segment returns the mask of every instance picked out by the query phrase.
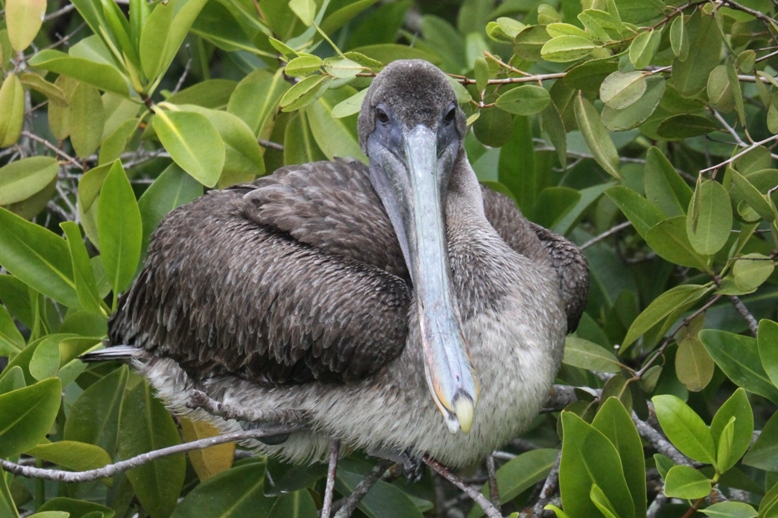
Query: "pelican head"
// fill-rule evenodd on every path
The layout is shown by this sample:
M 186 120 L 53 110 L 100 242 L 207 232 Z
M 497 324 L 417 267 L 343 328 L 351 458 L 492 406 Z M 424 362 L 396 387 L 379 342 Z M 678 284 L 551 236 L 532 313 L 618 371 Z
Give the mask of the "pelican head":
M 363 102 L 358 122 L 360 145 L 370 159 L 370 179 L 387 212 L 399 241 L 413 283 L 426 378 L 431 395 L 452 433 L 470 431 L 478 395 L 478 385 L 452 286 L 447 247 L 445 211 L 449 183 L 457 157 L 461 152 L 466 129 L 465 116 L 458 106 L 454 92 L 445 75 L 435 66 L 420 60 L 394 61 L 375 78 Z

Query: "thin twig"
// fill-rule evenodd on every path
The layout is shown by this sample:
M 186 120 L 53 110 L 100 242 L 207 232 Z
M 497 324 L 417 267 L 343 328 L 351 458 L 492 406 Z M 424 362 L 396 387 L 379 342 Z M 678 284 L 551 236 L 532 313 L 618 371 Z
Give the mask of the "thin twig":
M 205 393 L 199 390 L 192 390 L 187 407 L 194 409 L 201 408 L 205 410 L 209 413 L 227 419 L 241 420 L 253 423 L 300 423 L 304 421 L 304 417 L 301 411 L 290 409 L 271 409 L 258 411 L 238 408 L 215 400 L 211 398 Z
M 497 511 L 501 513 L 501 504 L 498 484 L 496 474 L 495 464 L 493 455 L 489 455 L 486 460 L 486 464 L 489 488 L 490 492 L 490 500 Z
M 44 23 L 60 16 L 67 13 L 74 9 L 75 9 L 75 5 L 71 3 L 67 3 L 64 7 L 45 16 L 43 20 Z
M 542 517 L 545 513 L 544 507 L 548 504 L 558 484 L 561 458 L 561 451 L 560 451 L 551 470 L 546 479 L 541 490 L 538 500 L 533 508 L 532 515 L 534 517 Z
M 292 432 L 301 429 L 301 425 L 285 425 L 263 430 L 253 430 L 230 433 L 185 443 L 149 452 L 97 469 L 78 472 L 30 467 L 11 462 L 0 458 L 0 468 L 16 475 L 32 478 L 72 483 L 88 482 L 111 477 L 117 474 L 149 463 L 160 458 L 172 455 L 205 448 L 220 444 L 262 437 L 279 435 Z
M 721 167 L 729 164 L 756 148 L 765 144 L 772 141 L 778 140 L 778 135 L 774 135 L 761 141 L 756 142 L 748 147 L 744 148 L 738 153 L 734 155 L 728 159 L 722 162 L 701 170 L 698 172 L 701 174 L 717 169 Z
M 277 150 L 282 151 L 284 150 L 284 146 L 281 144 L 267 140 L 263 139 L 259 139 L 258 141 L 259 145 L 263 147 Z
M 21 132 L 22 135 L 35 141 L 40 143 L 68 162 L 69 164 L 79 168 L 83 170 L 83 166 L 73 157 L 65 153 L 47 140 L 37 135 L 25 130 Z
M 746 321 L 748 325 L 750 331 L 753 336 L 757 336 L 758 328 L 758 323 L 756 319 L 753 315 L 747 308 L 740 298 L 733 295 L 728 298 L 738 312 Z
M 446 467 L 436 460 L 431 457 L 426 453 L 422 459 L 427 465 L 450 482 L 463 491 L 481 507 L 486 515 L 490 518 L 502 518 L 501 515 L 493 505 L 476 489 L 466 484 L 461 478 L 454 474 Z
M 646 422 L 641 420 L 633 410 L 632 415 L 632 420 L 636 427 L 640 436 L 644 438 L 656 451 L 668 457 L 677 464 L 682 465 L 692 465 L 692 462 L 682 454 L 667 440 L 656 430 Z
M 341 501 L 342 503 L 340 508 L 335 515 L 335 518 L 349 518 L 359 503 L 386 471 L 394 462 L 386 459 L 381 459 L 366 476 L 361 480 L 350 495 Z
M 661 510 L 667 501 L 667 497 L 664 493 L 664 487 L 663 485 L 660 491 L 652 502 L 647 511 L 646 518 L 655 518 Z
M 331 515 L 335 481 L 337 469 L 337 464 L 340 448 L 340 440 L 336 438 L 332 439 L 327 475 L 324 499 L 321 512 L 321 518 L 330 518 Z
M 582 251 L 610 236 L 622 230 L 631 226 L 633 224 L 629 221 L 625 221 L 613 227 L 607 231 L 602 233 L 588 241 L 579 247 Z

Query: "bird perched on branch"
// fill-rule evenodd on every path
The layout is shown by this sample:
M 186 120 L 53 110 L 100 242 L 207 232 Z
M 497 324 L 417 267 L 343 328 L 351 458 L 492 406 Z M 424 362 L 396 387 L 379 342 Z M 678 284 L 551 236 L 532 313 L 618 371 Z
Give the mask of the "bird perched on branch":
M 325 459 L 332 439 L 340 439 L 343 454 L 356 449 L 388 453 L 427 454 L 452 468 L 474 463 L 519 434 L 541 409 L 561 360 L 565 334 L 575 329 L 583 310 L 588 288 L 588 269 L 579 249 L 563 238 L 526 220 L 509 198 L 480 186 L 463 149 L 467 123 L 445 74 L 431 64 L 417 60 L 392 62 L 375 78 L 363 102 L 358 121 L 359 143 L 370 161 L 368 166 L 351 159 L 288 166 L 254 182 L 210 193 L 171 212 L 154 232 L 144 267 L 110 322 L 110 348 L 88 355 L 89 360 L 120 359 L 144 374 L 170 409 L 207 418 L 227 431 L 238 428 L 237 418 L 297 424 L 291 433 L 255 446 L 263 452 L 298 462 Z

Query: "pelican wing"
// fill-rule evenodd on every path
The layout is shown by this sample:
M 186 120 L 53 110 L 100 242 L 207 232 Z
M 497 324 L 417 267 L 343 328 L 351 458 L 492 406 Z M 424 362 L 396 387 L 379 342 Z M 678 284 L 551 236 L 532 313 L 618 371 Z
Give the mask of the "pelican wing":
M 372 374 L 401 352 L 405 344 L 411 293 L 407 282 L 392 271 L 404 272 L 403 258 L 388 220 L 367 179 L 364 165 L 339 160 L 284 168 L 271 177 L 223 191 L 215 191 L 170 213 L 153 235 L 144 267 L 131 289 L 121 299 L 118 311 L 109 324 L 112 344 L 131 344 L 177 360 L 193 376 L 200 377 L 228 372 L 259 383 L 275 384 L 296 383 L 312 380 L 346 382 Z

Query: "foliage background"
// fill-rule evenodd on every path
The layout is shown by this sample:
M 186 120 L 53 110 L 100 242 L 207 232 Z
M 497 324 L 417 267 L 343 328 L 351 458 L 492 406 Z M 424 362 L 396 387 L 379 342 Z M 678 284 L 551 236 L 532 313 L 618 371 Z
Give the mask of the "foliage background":
M 480 180 L 513 197 L 527 217 L 569 237 L 585 249 L 592 275 L 591 299 L 577 333 L 569 338 L 558 384 L 577 387 L 577 401 L 540 416 L 528 432 L 494 455 L 504 512 L 588 516 L 778 516 L 778 336 L 775 261 L 778 248 L 778 171 L 772 150 L 778 140 L 778 25 L 774 1 L 549 0 L 386 1 L 366 0 L 170 0 L 163 2 L 0 0 L 0 207 L 0 358 L 0 456 L 4 465 L 84 471 L 214 433 L 201 425 L 171 416 L 139 377 L 116 365 L 85 366 L 76 357 L 101 345 L 109 315 L 141 264 L 151 231 L 167 212 L 213 188 L 249 180 L 284 165 L 360 154 L 354 116 L 372 76 L 391 60 L 410 57 L 430 60 L 450 74 L 472 127 L 465 146 Z M 73 483 L 10 474 L 0 475 L 0 516 L 96 517 L 129 516 L 316 516 L 324 485 L 323 466 L 287 466 L 270 459 L 251 457 L 230 445 L 170 456 L 100 481 Z M 482 511 L 436 475 L 407 486 L 392 469 L 359 506 L 358 516 L 477 516 Z M 336 490 L 347 496 L 374 462 L 356 454 L 340 463 Z M 460 473 L 476 488 L 486 480 L 483 465 Z

